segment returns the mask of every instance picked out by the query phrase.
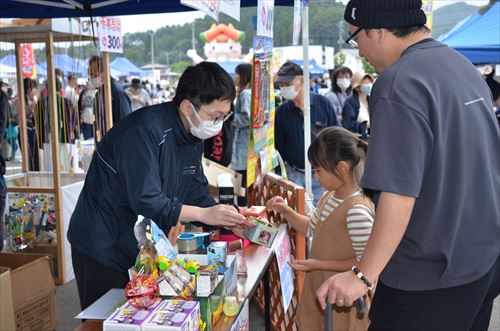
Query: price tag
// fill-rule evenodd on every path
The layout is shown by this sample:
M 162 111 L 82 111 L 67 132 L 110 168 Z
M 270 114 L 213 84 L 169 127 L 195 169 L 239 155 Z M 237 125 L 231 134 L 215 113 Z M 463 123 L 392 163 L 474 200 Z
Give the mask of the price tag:
M 115 53 L 123 53 L 122 33 L 121 28 L 121 22 L 120 18 L 112 17 L 100 17 L 98 21 L 98 27 L 99 45 L 100 51 Z

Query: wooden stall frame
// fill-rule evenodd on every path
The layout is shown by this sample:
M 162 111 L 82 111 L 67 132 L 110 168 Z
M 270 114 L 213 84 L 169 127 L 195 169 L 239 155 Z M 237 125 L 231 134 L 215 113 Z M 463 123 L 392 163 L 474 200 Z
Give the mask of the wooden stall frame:
M 11 25 L 0 27 L 0 41 L 13 42 L 15 46 L 18 96 L 19 101 L 19 121 L 21 140 L 22 166 L 22 173 L 26 175 L 29 170 L 29 159 L 28 150 L 25 100 L 21 58 L 21 43 L 44 42 L 46 51 L 47 63 L 47 71 L 49 114 L 50 128 L 58 128 L 57 99 L 55 83 L 55 72 L 53 43 L 61 41 L 71 41 L 72 37 L 67 33 L 53 32 L 51 25 L 52 19 L 35 20 L 14 20 Z M 65 283 L 64 234 L 64 227 L 62 217 L 60 157 L 59 134 L 58 130 L 51 129 L 50 140 L 52 151 L 52 170 L 53 187 L 30 187 L 28 182 L 21 186 L 8 188 L 9 193 L 24 193 L 33 194 L 40 193 L 53 194 L 55 204 L 57 243 L 58 275 L 55 279 L 57 285 Z M 109 54 L 105 52 L 100 52 L 103 59 L 103 75 L 107 130 L 111 128 L 113 124 L 112 120 Z M 84 37 L 80 40 L 92 40 L 92 37 Z
M 254 296 L 256 302 L 261 311 L 266 311 L 266 327 L 268 324 L 274 330 L 296 330 L 295 320 L 299 301 L 302 291 L 305 274 L 302 272 L 296 272 L 295 285 L 295 290 L 288 311 L 285 313 L 282 301 L 281 286 L 280 282 L 278 264 L 274 258 L 259 285 Z M 264 205 L 271 198 L 275 196 L 281 196 L 287 201 L 289 206 L 299 213 L 305 216 L 305 193 L 304 188 L 293 183 L 273 173 L 266 173 L 259 184 L 250 186 L 248 195 L 249 205 Z M 292 253 L 296 259 L 306 259 L 306 245 L 305 236 L 289 228 L 289 234 L 291 241 Z M 269 221 L 273 223 L 284 223 L 279 213 L 268 211 L 267 214 Z

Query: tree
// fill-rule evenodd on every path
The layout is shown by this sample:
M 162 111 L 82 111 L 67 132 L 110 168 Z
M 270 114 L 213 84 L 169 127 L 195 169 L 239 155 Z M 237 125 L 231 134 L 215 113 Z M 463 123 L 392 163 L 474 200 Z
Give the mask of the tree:
M 170 68 L 171 68 L 172 71 L 178 73 L 183 73 L 187 68 L 190 64 L 189 62 L 185 61 L 181 61 L 179 62 L 173 63 Z
M 340 66 L 344 65 L 346 59 L 346 55 L 345 54 L 341 52 L 337 52 L 334 57 L 334 62 L 336 66 Z
M 362 58 L 362 62 L 363 68 L 365 73 L 370 74 L 374 74 L 376 72 L 374 68 L 371 64 L 366 58 Z

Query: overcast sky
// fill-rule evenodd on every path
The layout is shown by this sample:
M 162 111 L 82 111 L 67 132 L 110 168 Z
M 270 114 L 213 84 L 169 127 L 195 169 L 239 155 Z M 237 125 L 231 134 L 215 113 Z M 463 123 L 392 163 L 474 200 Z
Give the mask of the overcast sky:
M 180 25 L 194 21 L 197 18 L 202 18 L 205 14 L 195 11 L 190 12 L 165 14 L 136 15 L 132 16 L 121 16 L 122 22 L 122 33 L 139 32 L 158 29 L 167 25 Z M 436 9 L 440 7 L 454 3 L 461 2 L 463 1 L 434 0 L 434 8 Z M 477 6 L 482 6 L 488 3 L 488 0 L 470 0 L 464 2 Z M 322 1 L 320 0 L 309 0 L 312 1 Z M 347 0 L 342 2 L 347 3 Z

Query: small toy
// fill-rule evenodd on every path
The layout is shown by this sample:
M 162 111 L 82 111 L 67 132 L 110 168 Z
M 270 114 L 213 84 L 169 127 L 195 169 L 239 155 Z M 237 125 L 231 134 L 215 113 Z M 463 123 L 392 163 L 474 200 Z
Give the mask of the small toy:
M 200 268 L 200 264 L 198 261 L 194 260 L 189 260 L 184 266 L 185 269 L 191 274 L 196 274 L 198 269 Z
M 231 317 L 237 315 L 239 311 L 239 305 L 235 296 L 227 296 L 224 301 L 223 310 L 224 314 L 229 317 Z
M 128 282 L 125 291 L 125 295 L 130 305 L 136 308 L 146 308 L 150 306 L 160 299 L 159 288 L 156 282 L 156 278 L 148 275 L 138 275 Z
M 183 267 L 184 268 L 185 268 L 186 262 L 186 260 L 182 258 L 174 258 L 176 259 L 172 260 L 172 264 L 177 263 Z
M 162 256 L 158 257 L 158 267 L 161 271 L 165 271 L 169 268 L 171 264 L 170 260 L 166 257 L 165 256 Z
M 208 256 L 208 263 L 217 267 L 219 273 L 224 273 L 226 269 L 227 249 L 227 242 L 218 241 L 217 242 L 213 242 L 209 245 L 207 254 Z
M 177 295 L 183 297 L 187 297 L 191 296 L 195 289 L 195 280 L 177 261 L 173 261 L 170 267 L 163 274 L 162 281 L 164 280 L 170 285 Z

